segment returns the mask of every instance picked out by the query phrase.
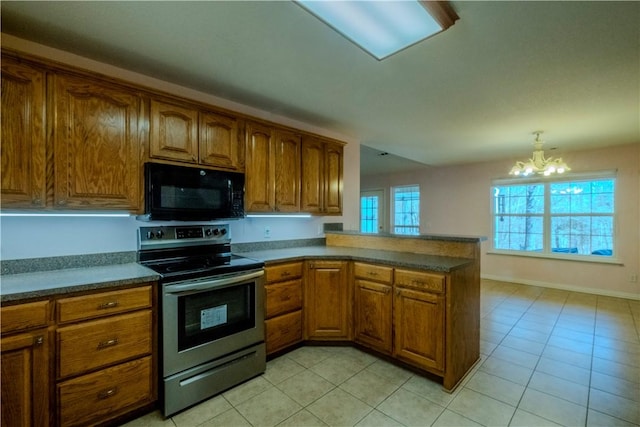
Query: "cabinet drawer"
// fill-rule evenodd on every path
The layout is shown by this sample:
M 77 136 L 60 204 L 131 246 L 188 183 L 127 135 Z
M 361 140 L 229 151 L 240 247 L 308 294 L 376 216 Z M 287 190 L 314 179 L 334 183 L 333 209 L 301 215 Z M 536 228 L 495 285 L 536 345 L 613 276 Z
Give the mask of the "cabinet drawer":
M 1 333 L 5 333 L 46 326 L 48 322 L 49 314 L 49 301 L 39 301 L 35 302 L 3 307 L 0 310 L 1 328 L 0 326 Z
M 382 283 L 391 284 L 393 279 L 393 268 L 389 267 L 381 266 L 370 264 L 355 262 L 354 265 L 354 274 L 356 278 L 360 278 L 375 281 L 381 282 Z
M 151 356 L 142 358 L 91 374 L 57 384 L 57 394 L 59 406 L 60 425 L 68 426 L 77 425 L 91 425 L 96 421 L 101 421 L 122 414 L 124 409 L 149 403 L 154 399 Z
M 152 291 L 151 286 L 144 286 L 135 288 L 94 294 L 82 296 L 61 299 L 57 301 L 57 315 L 58 323 L 62 323 L 99 317 L 141 308 L 151 307 L 152 299 Z
M 395 285 L 433 292 L 444 292 L 445 286 L 445 276 L 441 274 L 396 269 L 395 274 Z
M 302 280 L 300 279 L 272 284 L 265 286 L 266 294 L 266 318 L 269 318 L 298 309 L 301 309 L 302 305 Z
M 266 335 L 266 352 L 268 354 L 299 342 L 302 340 L 302 312 L 298 311 L 276 317 L 265 321 Z
M 289 280 L 297 278 L 302 277 L 303 266 L 303 262 L 297 262 L 295 263 L 291 263 L 269 266 L 265 270 L 266 278 L 266 282 L 268 283 L 286 280 Z
M 152 318 L 151 309 L 138 312 L 116 316 L 111 318 L 92 321 L 60 328 L 56 331 L 58 351 L 58 376 L 62 378 L 114 363 L 137 356 L 151 353 L 152 341 Z

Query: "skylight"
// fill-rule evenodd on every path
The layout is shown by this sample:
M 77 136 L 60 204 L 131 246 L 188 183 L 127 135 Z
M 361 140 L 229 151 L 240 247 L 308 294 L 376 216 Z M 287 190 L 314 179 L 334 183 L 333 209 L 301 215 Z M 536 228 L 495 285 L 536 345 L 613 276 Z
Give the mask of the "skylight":
M 458 17 L 447 5 L 443 7 L 442 2 L 398 1 L 362 1 L 340 0 L 336 1 L 306 0 L 296 0 L 300 5 L 321 20 L 379 60 L 383 59 L 414 44 L 448 28 Z M 431 12 L 439 19 L 433 18 L 428 9 L 437 9 Z

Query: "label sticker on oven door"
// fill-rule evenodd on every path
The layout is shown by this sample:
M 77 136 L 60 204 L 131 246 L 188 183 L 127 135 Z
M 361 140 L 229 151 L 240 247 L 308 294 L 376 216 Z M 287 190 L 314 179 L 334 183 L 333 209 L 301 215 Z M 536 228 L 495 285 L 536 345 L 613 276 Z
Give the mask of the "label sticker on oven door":
M 205 329 L 217 326 L 223 324 L 227 323 L 227 304 L 207 309 L 201 310 L 201 329 Z

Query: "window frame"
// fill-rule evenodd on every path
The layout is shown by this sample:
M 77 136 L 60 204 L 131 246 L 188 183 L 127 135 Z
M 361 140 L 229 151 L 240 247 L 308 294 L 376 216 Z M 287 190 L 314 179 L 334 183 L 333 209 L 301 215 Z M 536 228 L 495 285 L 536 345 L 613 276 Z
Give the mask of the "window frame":
M 487 253 L 492 254 L 518 256 L 533 258 L 544 258 L 560 260 L 581 261 L 595 263 L 622 264 L 618 257 L 618 184 L 617 170 L 586 173 L 573 173 L 556 177 L 544 177 L 538 176 L 523 178 L 514 178 L 494 179 L 491 184 L 490 191 L 491 248 Z M 559 217 L 563 214 L 552 213 L 550 188 L 553 183 L 605 180 L 614 180 L 613 198 L 612 229 L 612 255 L 579 254 L 556 252 L 552 252 L 551 247 L 552 231 L 551 226 L 553 217 Z M 539 252 L 535 251 L 504 249 L 495 248 L 496 238 L 496 218 L 495 187 L 513 185 L 528 185 L 530 184 L 544 184 L 544 202 L 543 213 L 539 215 L 543 220 L 543 251 Z M 590 216 L 603 216 L 592 212 Z
M 391 187 L 390 204 L 391 204 L 390 211 L 390 229 L 392 234 L 413 236 L 421 234 L 420 227 L 420 212 L 421 208 L 420 204 L 421 198 L 420 184 L 409 184 L 407 185 L 400 185 Z M 396 225 L 396 211 L 395 207 L 396 199 L 396 191 L 400 189 L 406 189 L 409 188 L 416 188 L 418 195 L 417 225 Z M 416 233 L 396 233 L 396 227 L 399 227 L 407 229 L 416 229 Z

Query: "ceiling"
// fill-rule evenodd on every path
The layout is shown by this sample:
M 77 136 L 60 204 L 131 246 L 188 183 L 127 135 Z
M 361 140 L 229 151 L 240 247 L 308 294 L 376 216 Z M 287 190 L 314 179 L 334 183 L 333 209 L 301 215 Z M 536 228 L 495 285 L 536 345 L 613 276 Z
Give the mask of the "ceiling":
M 161 1 L 16 2 L 3 0 L 1 4 L 2 32 L 105 62 L 338 132 L 362 143 L 362 173 L 426 165 L 434 166 L 530 156 L 534 131 L 543 129 L 546 149 L 558 147 L 557 156 L 566 151 L 640 142 L 640 2 L 550 1 L 484 1 L 450 2 L 460 18 L 450 29 L 379 62 L 291 1 Z

